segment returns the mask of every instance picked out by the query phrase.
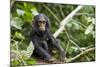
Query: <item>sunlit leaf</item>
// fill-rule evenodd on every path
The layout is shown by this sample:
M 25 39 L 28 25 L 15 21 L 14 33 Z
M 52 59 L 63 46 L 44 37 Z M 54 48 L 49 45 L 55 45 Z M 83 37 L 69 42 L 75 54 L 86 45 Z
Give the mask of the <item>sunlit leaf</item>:
M 87 17 L 87 22 L 91 22 L 92 20 L 92 18 L 91 17 Z
M 27 60 L 27 64 L 31 65 L 36 63 L 36 60 L 33 58 L 29 58 L 31 59 Z
M 95 38 L 95 31 L 92 31 L 93 38 Z
M 92 18 L 92 23 L 95 24 L 95 20 L 96 19 Z
M 13 41 L 15 42 L 11 43 L 11 49 L 14 50 L 18 50 L 19 49 L 18 42 L 19 41 Z
M 74 49 L 72 50 L 77 51 L 79 49 L 77 47 L 73 47 L 72 45 L 71 49 Z
M 11 20 L 11 26 L 15 27 L 16 28 L 21 30 L 22 28 L 23 23 L 24 24 L 21 18 L 17 17 L 13 17 Z
M 26 11 L 19 9 L 16 10 L 18 15 L 21 16 L 23 16 L 25 12 Z
M 35 16 L 39 14 L 36 9 L 31 9 L 33 15 Z
M 24 7 L 27 8 L 27 3 L 24 3 Z
M 66 24 L 68 28 L 69 27 L 72 27 L 72 22 L 71 24 L 70 22 Z
M 92 32 L 93 30 L 93 24 L 90 24 L 85 31 L 85 34 L 88 34 Z
M 32 54 L 34 49 L 34 47 L 32 42 L 32 40 L 27 48 L 27 50 L 22 51 L 23 54 L 29 58 Z
M 78 23 L 77 22 L 73 22 L 74 28 L 78 30 L 79 28 L 80 30 L 80 27 Z
M 16 32 L 14 36 L 17 38 L 21 39 L 25 39 L 23 35 L 21 33 L 17 32 Z
M 74 20 L 72 20 L 68 23 L 67 24 L 68 27 L 72 27 L 78 30 L 79 28 L 80 30 L 80 25 L 76 22 L 80 22 L 78 21 L 77 21 L 73 19 Z

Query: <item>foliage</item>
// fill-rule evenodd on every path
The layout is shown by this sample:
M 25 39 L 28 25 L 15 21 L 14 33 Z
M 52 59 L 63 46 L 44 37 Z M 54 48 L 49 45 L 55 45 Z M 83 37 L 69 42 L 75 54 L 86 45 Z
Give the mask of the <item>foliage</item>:
M 12 8 L 11 9 L 11 53 L 16 57 L 11 57 L 11 62 L 12 67 L 14 66 L 14 67 L 18 65 L 31 65 L 36 63 L 36 62 L 35 58 L 29 58 L 32 53 L 30 52 L 34 50 L 34 48 L 31 43 L 30 42 L 30 34 L 32 29 L 31 28 L 32 21 L 34 21 L 34 16 L 40 13 L 42 13 L 48 16 L 51 24 L 51 30 L 53 34 L 59 27 L 60 22 L 77 7 L 77 5 L 73 5 L 57 4 L 39 3 L 21 2 L 15 2 Z M 84 6 L 84 8 L 79 11 L 72 19 L 71 21 L 67 23 L 65 29 L 58 37 L 61 41 L 61 44 L 67 53 L 67 58 L 71 58 L 77 55 L 82 51 L 86 49 L 91 47 L 95 47 L 95 7 L 93 6 Z M 95 59 L 95 51 L 93 51 L 85 55 L 80 57 L 80 58 L 75 60 L 74 62 L 87 61 L 94 61 Z M 55 54 L 54 57 L 56 57 L 59 55 Z M 31 46 L 28 45 L 31 44 Z M 13 58 L 13 61 L 12 59 Z

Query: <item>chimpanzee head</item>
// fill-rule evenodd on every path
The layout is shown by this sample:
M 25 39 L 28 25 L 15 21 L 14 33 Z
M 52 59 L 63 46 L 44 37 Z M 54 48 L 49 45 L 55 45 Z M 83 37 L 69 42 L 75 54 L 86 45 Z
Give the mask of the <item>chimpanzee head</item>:
M 43 14 L 39 14 L 34 17 L 34 20 L 33 25 L 34 23 L 33 27 L 35 30 L 36 31 L 42 31 L 43 32 L 47 30 L 47 29 L 51 29 L 50 28 L 49 20 L 47 16 Z

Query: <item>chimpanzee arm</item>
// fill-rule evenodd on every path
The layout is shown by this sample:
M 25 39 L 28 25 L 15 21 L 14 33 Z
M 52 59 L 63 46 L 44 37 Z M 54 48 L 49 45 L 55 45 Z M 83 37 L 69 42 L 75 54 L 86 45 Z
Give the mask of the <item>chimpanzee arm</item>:
M 55 39 L 50 31 L 48 31 L 48 36 L 49 40 L 48 38 L 49 43 L 53 45 L 56 49 L 60 51 L 61 57 L 64 58 L 66 57 L 66 54 L 64 50 L 60 44 L 60 42 L 56 39 Z
M 48 45 L 46 41 L 42 41 L 42 43 L 41 43 L 44 50 L 46 50 L 49 54 L 49 50 Z
M 48 60 L 52 58 L 49 53 L 45 51 L 42 47 L 38 46 L 40 47 L 37 47 L 35 52 L 41 57 L 46 60 Z

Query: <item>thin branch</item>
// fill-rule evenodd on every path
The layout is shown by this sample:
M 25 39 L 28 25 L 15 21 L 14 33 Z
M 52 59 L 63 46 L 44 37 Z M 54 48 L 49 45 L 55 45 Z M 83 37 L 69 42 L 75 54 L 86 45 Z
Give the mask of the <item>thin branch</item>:
M 17 0 L 11 0 L 11 1 L 10 5 L 12 9 L 13 5 L 16 1 Z
M 75 60 L 81 56 L 85 54 L 94 50 L 95 50 L 94 46 L 93 48 L 90 48 L 83 51 L 79 54 L 74 57 L 67 60 L 67 63 L 71 62 Z
M 81 52 L 82 50 L 77 43 L 76 43 L 72 40 L 70 39 L 69 41 L 73 44 L 74 44 Z
M 76 46 L 81 52 L 82 50 L 81 49 L 76 42 L 75 42 L 71 39 L 69 34 L 68 34 L 66 30 L 65 32 L 70 42 Z
M 68 51 L 69 45 L 69 40 L 67 46 L 66 51 Z
M 54 17 L 58 22 L 60 22 L 59 18 L 55 15 L 53 11 L 50 9 L 44 4 L 43 5 Z
M 65 17 L 64 21 L 63 19 L 60 25 L 60 28 L 54 33 L 54 37 L 56 37 L 63 31 L 66 24 L 67 23 L 70 21 L 71 21 L 72 18 L 79 10 L 83 8 L 83 6 L 79 6 L 74 10 L 66 17 Z
M 61 14 L 64 19 L 64 16 L 65 18 L 64 13 L 62 9 L 62 5 L 59 5 L 59 7 Z
M 91 16 L 95 16 L 95 14 L 83 13 L 78 13 L 74 14 L 78 16 L 79 15 L 81 15 Z

